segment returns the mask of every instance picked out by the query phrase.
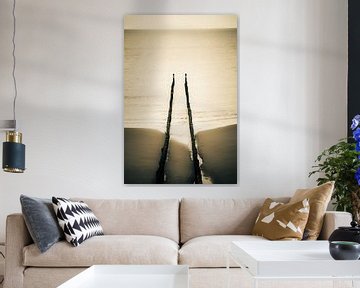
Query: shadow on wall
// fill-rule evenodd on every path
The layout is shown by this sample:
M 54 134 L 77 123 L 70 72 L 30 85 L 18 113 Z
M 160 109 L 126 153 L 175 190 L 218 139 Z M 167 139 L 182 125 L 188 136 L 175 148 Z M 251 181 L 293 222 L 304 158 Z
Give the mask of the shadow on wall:
M 287 177 L 290 187 L 309 182 L 307 174 L 319 152 L 346 135 L 345 121 L 346 117 L 346 27 L 346 4 L 334 1 L 324 10 L 324 1 L 304 1 L 301 6 L 288 6 L 284 3 L 284 12 L 288 8 L 297 8 L 298 11 L 290 10 L 286 13 L 279 14 L 272 22 L 276 29 L 269 29 L 269 35 L 261 33 L 268 28 L 255 24 L 251 33 L 240 26 L 239 44 L 241 43 L 239 66 L 241 78 L 238 109 L 240 120 L 239 131 L 241 160 L 239 160 L 240 170 L 240 183 L 258 183 L 258 172 L 262 171 L 263 183 L 272 183 L 272 178 L 276 179 L 281 166 L 287 167 L 283 176 Z M 258 153 L 258 149 L 247 149 L 251 147 L 259 147 L 259 143 L 266 144 L 261 148 L 267 153 Z M 278 184 L 279 191 L 284 188 L 280 180 Z M 252 137 L 246 137 L 252 130 L 260 133 L 252 133 Z M 256 85 L 254 80 L 260 81 L 261 85 Z M 249 62 L 256 59 L 255 65 Z M 240 17 L 240 21 L 248 16 Z M 249 97 L 254 98 L 250 102 Z

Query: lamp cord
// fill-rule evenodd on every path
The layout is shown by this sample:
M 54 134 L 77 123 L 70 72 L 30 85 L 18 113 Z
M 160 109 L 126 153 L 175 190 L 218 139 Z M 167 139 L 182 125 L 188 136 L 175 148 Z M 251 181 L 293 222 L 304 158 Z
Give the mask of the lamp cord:
M 16 129 L 16 110 L 17 90 L 17 84 L 15 75 L 16 63 L 15 49 L 16 49 L 15 39 L 16 31 L 16 17 L 15 12 L 16 4 L 16 0 L 13 0 L 13 7 L 12 11 L 13 21 L 13 31 L 12 40 L 13 48 L 12 52 L 13 62 L 12 76 L 14 85 L 14 91 L 15 91 L 13 103 L 13 118 L 15 122 L 15 131 Z

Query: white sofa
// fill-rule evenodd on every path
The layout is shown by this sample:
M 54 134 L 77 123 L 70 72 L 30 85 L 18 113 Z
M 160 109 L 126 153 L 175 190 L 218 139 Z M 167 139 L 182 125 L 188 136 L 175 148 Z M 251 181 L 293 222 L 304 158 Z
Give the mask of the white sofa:
M 22 214 L 12 214 L 8 216 L 6 230 L 6 256 L 4 288 L 48 288 L 55 287 L 92 265 L 97 264 L 184 264 L 190 266 L 190 288 L 224 288 L 227 280 L 226 265 L 226 255 L 231 241 L 238 240 L 269 241 L 261 237 L 250 235 L 256 218 L 264 199 L 200 199 L 186 198 L 181 200 L 175 199 L 144 199 L 140 200 L 106 199 L 80 199 L 88 204 L 100 221 L 105 235 L 91 238 L 78 247 L 73 247 L 65 241 L 58 242 L 46 252 L 42 254 L 33 243 L 24 221 Z M 325 240 L 336 227 L 350 224 L 351 214 L 343 212 L 326 212 L 321 238 Z M 242 271 L 231 262 L 231 288 L 242 282 Z

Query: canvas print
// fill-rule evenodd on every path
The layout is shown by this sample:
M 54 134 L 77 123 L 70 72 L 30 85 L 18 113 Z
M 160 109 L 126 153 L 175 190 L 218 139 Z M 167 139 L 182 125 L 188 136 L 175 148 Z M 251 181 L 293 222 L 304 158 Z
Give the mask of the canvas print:
M 124 19 L 124 184 L 237 184 L 237 16 L 233 15 L 127 15 Z

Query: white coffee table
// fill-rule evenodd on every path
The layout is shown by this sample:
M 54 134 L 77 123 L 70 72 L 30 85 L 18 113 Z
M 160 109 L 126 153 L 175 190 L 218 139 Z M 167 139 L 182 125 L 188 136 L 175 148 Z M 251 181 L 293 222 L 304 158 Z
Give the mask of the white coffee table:
M 240 267 L 247 271 L 253 280 L 253 286 L 257 287 L 260 280 L 287 280 L 291 279 L 302 280 L 345 280 L 350 280 L 353 287 L 360 287 L 360 260 L 347 260 L 337 261 L 332 258 L 329 252 L 329 245 L 328 241 L 265 241 L 263 242 L 245 241 L 232 242 L 229 255 Z
M 60 288 L 116 288 L 120 287 L 123 288 L 189 288 L 188 266 L 182 265 L 94 265 L 57 287 Z

